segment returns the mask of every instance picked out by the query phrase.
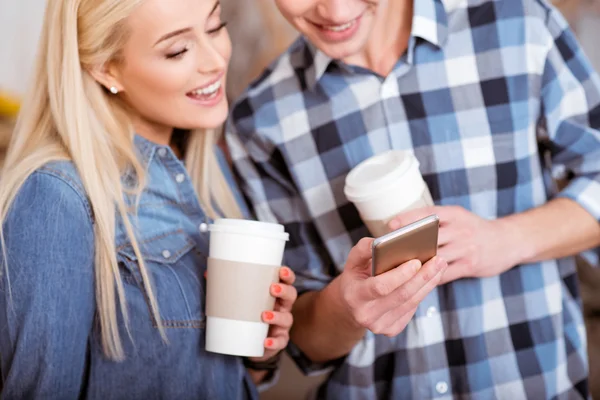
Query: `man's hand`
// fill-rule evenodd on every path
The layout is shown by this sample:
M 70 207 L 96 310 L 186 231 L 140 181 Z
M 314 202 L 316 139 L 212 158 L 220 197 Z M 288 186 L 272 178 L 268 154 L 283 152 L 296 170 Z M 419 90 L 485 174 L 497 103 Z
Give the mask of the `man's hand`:
M 321 291 L 308 292 L 299 297 L 294 308 L 294 324 L 291 331 L 292 340 L 312 362 L 323 363 L 338 359 L 348 354 L 364 336 L 366 328 L 376 334 L 395 336 L 402 332 L 414 314 L 419 304 L 438 284 L 448 264 L 439 257 L 421 266 L 419 261 L 414 260 L 378 276 L 372 277 L 371 263 L 373 239 L 366 238 L 361 240 L 350 252 L 343 272 Z
M 479 278 L 496 276 L 510 269 L 519 263 L 522 257 L 518 252 L 519 246 L 512 246 L 514 242 L 519 240 L 518 234 L 504 220 L 486 220 L 461 207 L 455 206 L 440 206 L 418 209 L 402 214 L 390 222 L 389 227 L 394 230 L 430 215 L 437 214 L 440 220 L 440 227 L 438 239 L 438 255 L 447 261 L 449 265 L 441 280 L 441 284 L 464 278 Z
M 351 250 L 344 270 L 339 279 L 339 289 L 342 302 L 355 323 L 357 327 L 366 328 L 376 334 L 384 334 L 391 337 L 398 335 L 406 326 L 414 314 L 419 304 L 438 284 L 447 266 L 446 262 L 441 258 L 437 257 L 422 266 L 418 260 L 411 261 L 376 277 L 371 276 L 371 246 L 374 239 L 363 239 Z

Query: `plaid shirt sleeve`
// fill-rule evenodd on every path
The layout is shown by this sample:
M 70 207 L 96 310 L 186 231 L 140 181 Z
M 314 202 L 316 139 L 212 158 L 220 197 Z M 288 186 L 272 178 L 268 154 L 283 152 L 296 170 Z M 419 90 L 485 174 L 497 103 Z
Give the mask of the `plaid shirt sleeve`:
M 322 247 L 316 230 L 308 212 L 293 183 L 283 158 L 275 145 L 267 142 L 264 135 L 254 134 L 252 116 L 245 120 L 231 121 L 227 124 L 226 137 L 233 161 L 235 173 L 239 179 L 243 193 L 247 197 L 258 220 L 283 224 L 290 235 L 283 262 L 295 271 L 297 278 L 297 289 L 299 294 L 323 289 L 332 279 L 327 267 L 332 264 L 326 252 Z M 237 107 L 248 107 L 244 101 Z
M 551 145 L 552 163 L 569 171 L 572 178 L 569 184 L 558 196 L 573 199 L 600 222 L 600 79 L 581 49 L 563 17 L 554 9 L 549 13 L 548 28 L 554 40 L 547 57 L 542 80 L 542 104 L 548 135 Z M 598 264 L 599 248 L 585 254 L 586 258 L 594 265 Z
M 293 183 L 283 158 L 274 144 L 265 139 L 268 135 L 255 135 L 254 116 L 236 119 L 239 113 L 252 114 L 249 99 L 244 99 L 236 106 L 226 128 L 226 139 L 234 165 L 234 173 L 238 176 L 243 192 L 248 200 L 258 220 L 283 224 L 290 237 L 284 257 L 284 264 L 293 269 L 297 277 L 295 285 L 299 294 L 323 289 L 337 273 L 325 250 L 320 243 L 317 231 L 301 198 Z M 290 342 L 288 352 L 302 371 L 309 375 L 318 375 L 330 370 L 343 360 L 336 360 L 323 364 L 314 363 L 296 346 Z

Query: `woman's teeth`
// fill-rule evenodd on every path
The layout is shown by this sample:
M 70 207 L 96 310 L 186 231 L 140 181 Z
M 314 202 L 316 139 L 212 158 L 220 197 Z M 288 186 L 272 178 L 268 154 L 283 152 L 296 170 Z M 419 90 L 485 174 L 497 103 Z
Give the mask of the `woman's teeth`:
M 324 29 L 336 32 L 341 32 L 346 30 L 350 28 L 354 25 L 355 21 L 353 21 L 346 23 L 346 24 L 334 26 L 325 26 Z
M 196 97 L 210 98 L 216 96 L 216 95 L 221 87 L 221 81 L 217 81 L 217 82 L 203 88 L 201 88 L 191 92 L 192 95 Z

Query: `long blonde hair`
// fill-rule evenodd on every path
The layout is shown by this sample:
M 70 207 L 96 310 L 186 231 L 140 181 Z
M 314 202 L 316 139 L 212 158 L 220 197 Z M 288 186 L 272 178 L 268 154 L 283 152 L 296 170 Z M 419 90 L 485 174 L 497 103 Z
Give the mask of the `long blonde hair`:
M 119 213 L 138 259 L 144 286 L 150 299 L 152 313 L 164 340 L 166 336 L 162 326 L 155 294 L 137 242 L 123 197 L 122 175 L 127 168 L 134 170 L 138 184 L 134 190 L 139 196 L 145 185 L 144 167 L 138 160 L 133 143 L 134 133 L 125 106 L 94 80 L 88 71 L 118 58 L 127 38 L 126 19 L 143 0 L 48 0 L 31 87 L 25 98 L 7 154 L 0 184 L 0 224 L 4 224 L 12 204 L 21 186 L 35 170 L 52 161 L 70 160 L 76 168 L 86 191 L 94 216 L 95 250 L 95 285 L 97 309 L 100 321 L 102 344 L 105 354 L 113 360 L 123 360 L 124 353 L 117 320 L 117 300 L 127 328 L 128 316 L 123 286 L 119 271 L 114 239 L 116 226 L 115 213 Z M 226 217 L 241 218 L 241 212 L 214 156 L 214 149 L 217 139 L 217 132 L 192 132 L 185 152 L 185 162 L 201 202 L 209 216 L 216 218 L 213 200 Z M 4 230 L 0 229 L 2 248 L 5 254 Z

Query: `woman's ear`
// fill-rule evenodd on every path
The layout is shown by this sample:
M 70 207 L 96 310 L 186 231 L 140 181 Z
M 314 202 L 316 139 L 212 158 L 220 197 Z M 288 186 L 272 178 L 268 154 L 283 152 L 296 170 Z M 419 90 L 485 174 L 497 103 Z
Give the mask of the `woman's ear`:
M 120 81 L 118 71 L 115 65 L 111 63 L 107 63 L 100 65 L 96 66 L 88 70 L 90 74 L 99 84 L 103 86 L 112 93 L 116 94 L 123 91 L 123 86 Z

